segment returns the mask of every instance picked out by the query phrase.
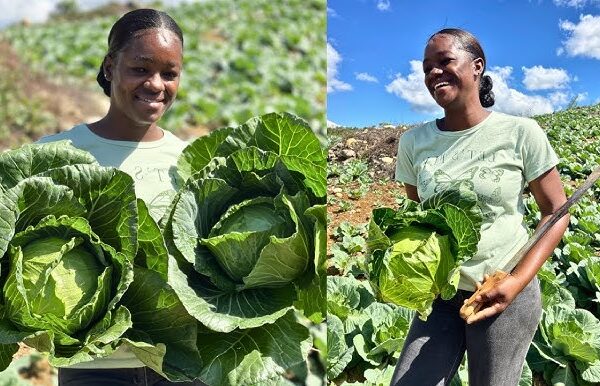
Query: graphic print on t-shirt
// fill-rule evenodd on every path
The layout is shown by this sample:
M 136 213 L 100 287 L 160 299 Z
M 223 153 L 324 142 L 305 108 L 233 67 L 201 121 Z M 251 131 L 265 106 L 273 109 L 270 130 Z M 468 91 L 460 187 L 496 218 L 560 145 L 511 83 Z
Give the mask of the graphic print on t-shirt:
M 434 194 L 440 192 L 462 183 L 471 189 L 476 191 L 477 196 L 481 206 L 483 216 L 488 219 L 493 219 L 494 213 L 489 206 L 499 205 L 502 201 L 502 189 L 500 185 L 502 177 L 504 173 L 504 169 L 493 169 L 489 167 L 472 166 L 454 178 L 451 175 L 440 168 L 432 171 L 425 167 L 423 167 L 417 178 L 418 182 L 418 188 L 422 191 L 428 188 L 432 182 Z M 493 192 L 485 194 L 482 190 L 482 184 L 477 184 L 479 189 L 474 188 L 478 180 L 483 182 L 488 189 L 493 188 Z

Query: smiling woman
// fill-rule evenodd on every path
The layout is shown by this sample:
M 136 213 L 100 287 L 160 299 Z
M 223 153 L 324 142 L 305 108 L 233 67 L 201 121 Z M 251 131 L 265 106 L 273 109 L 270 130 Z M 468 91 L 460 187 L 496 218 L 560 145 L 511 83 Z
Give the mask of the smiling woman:
M 104 59 L 96 80 L 110 99 L 110 108 L 104 118 L 92 123 L 79 125 L 66 132 L 42 138 L 39 142 L 50 142 L 67 139 L 77 147 L 91 153 L 102 166 L 116 167 L 132 176 L 135 183 L 136 195 L 145 201 L 155 219 L 161 218 L 169 198 L 174 192 L 176 178 L 173 171 L 178 157 L 186 143 L 159 127 L 157 122 L 174 101 L 177 93 L 182 68 L 183 36 L 178 24 L 166 13 L 150 9 L 139 9 L 123 15 L 113 26 L 108 37 L 109 50 Z M 129 385 L 133 384 L 156 385 L 167 385 L 171 383 L 143 364 L 124 344 L 110 356 L 76 364 L 59 370 L 59 385 Z M 180 385 L 204 385 L 200 381 L 176 383 Z
M 568 218 L 563 218 L 520 260 L 515 260 L 514 255 L 529 238 L 524 221 L 523 189 L 527 184 L 542 213 L 540 227 L 566 200 L 556 166 L 558 159 L 543 131 L 535 121 L 485 110 L 494 104 L 491 79 L 484 75 L 486 59 L 480 44 L 471 33 L 458 29 L 444 29 L 433 34 L 426 43 L 423 61 L 426 87 L 437 104 L 444 109 L 444 117 L 407 131 L 399 140 L 396 179 L 404 183 L 409 198 L 415 201 L 425 201 L 440 193 L 458 191 L 464 186 L 476 197 L 482 214 L 481 237 L 476 250 L 461 266 L 456 295 L 434 300 L 431 313 L 426 321 L 415 318 L 412 323 L 393 376 L 392 386 L 415 385 L 449 385 L 467 351 L 470 385 L 517 386 L 522 367 L 541 314 L 540 287 L 535 275 L 560 240 L 568 224 Z M 478 301 L 484 303 L 483 309 L 466 320 L 460 319 L 459 308 L 488 277 L 498 270 L 511 272 L 491 288 L 482 292 Z

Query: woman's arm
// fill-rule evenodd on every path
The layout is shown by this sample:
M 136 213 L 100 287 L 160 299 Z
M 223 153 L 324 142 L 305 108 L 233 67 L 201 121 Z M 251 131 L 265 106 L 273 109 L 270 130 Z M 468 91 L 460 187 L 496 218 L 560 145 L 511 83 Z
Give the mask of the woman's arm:
M 418 195 L 417 188 L 416 186 L 408 184 L 404 183 L 406 184 L 404 184 L 407 196 L 410 199 L 417 202 L 420 202 L 420 199 Z
M 487 306 L 470 319 L 469 324 L 502 312 L 533 278 L 546 260 L 551 254 L 560 241 L 569 223 L 569 215 L 567 214 L 556 223 L 529 251 L 506 278 L 489 291 L 480 295 L 476 301 L 483 301 Z M 529 187 L 540 209 L 542 216 L 537 228 L 549 220 L 550 216 L 566 202 L 566 198 L 558 170 L 554 167 L 529 183 Z

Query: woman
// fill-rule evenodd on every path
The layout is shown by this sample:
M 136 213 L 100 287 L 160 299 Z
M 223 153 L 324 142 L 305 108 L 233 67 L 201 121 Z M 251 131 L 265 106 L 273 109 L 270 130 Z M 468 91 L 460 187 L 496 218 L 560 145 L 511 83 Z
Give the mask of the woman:
M 158 126 L 157 122 L 174 101 L 178 89 L 182 68 L 183 36 L 178 24 L 166 13 L 150 9 L 140 9 L 124 14 L 113 26 L 108 37 L 109 50 L 102 63 L 97 79 L 105 94 L 110 97 L 110 106 L 107 114 L 97 122 L 79 125 L 68 131 L 44 138 L 38 142 L 48 142 L 68 139 L 77 147 L 93 154 L 101 165 L 119 168 L 132 176 L 135 183 L 136 195 L 146 201 L 153 216 L 159 218 L 169 202 L 168 195 L 174 190 L 176 161 L 186 143 Z M 59 385 L 70 385 L 103 386 L 110 385 L 204 385 L 200 381 L 177 383 L 170 382 L 142 364 L 129 349 L 121 346 L 113 355 L 59 370 Z
M 556 167 L 558 160 L 544 133 L 534 120 L 487 111 L 494 102 L 491 77 L 484 75 L 487 60 L 476 38 L 468 32 L 458 29 L 443 29 L 431 36 L 425 49 L 423 64 L 425 84 L 436 103 L 444 109 L 444 117 L 404 133 L 399 143 L 396 179 L 403 182 L 409 199 L 420 201 L 459 182 L 467 181 L 477 193 L 484 217 L 477 254 L 462 266 L 458 294 L 448 302 L 437 298 L 427 322 L 414 318 L 392 380 L 392 385 L 444 385 L 450 383 L 467 351 L 470 386 L 513 386 L 518 384 L 525 357 L 541 316 L 541 302 L 539 284 L 535 275 L 560 240 L 568 224 L 568 217 L 561 218 L 521 261 L 513 261 L 513 256 L 528 239 L 528 233 L 523 221 L 523 188 L 527 184 L 541 211 L 542 216 L 539 227 L 567 200 Z M 459 316 L 459 309 L 485 278 L 497 270 L 511 272 L 508 276 L 480 298 L 486 305 L 468 324 Z

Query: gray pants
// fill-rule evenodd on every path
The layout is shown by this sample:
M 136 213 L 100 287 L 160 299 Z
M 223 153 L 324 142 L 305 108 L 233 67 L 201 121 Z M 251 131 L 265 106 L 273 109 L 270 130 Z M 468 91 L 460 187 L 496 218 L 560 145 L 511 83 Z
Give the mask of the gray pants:
M 470 297 L 472 292 L 460 290 L 454 298 L 446 301 L 438 298 L 434 303 L 432 312 L 425 323 L 416 317 L 413 321 L 392 379 L 391 386 L 436 386 L 449 384 L 458 369 L 466 350 L 468 356 L 469 386 L 516 386 L 519 381 L 525 357 L 541 317 L 541 297 L 538 279 L 534 278 L 502 313 L 468 326 L 458 314 L 464 300 Z

